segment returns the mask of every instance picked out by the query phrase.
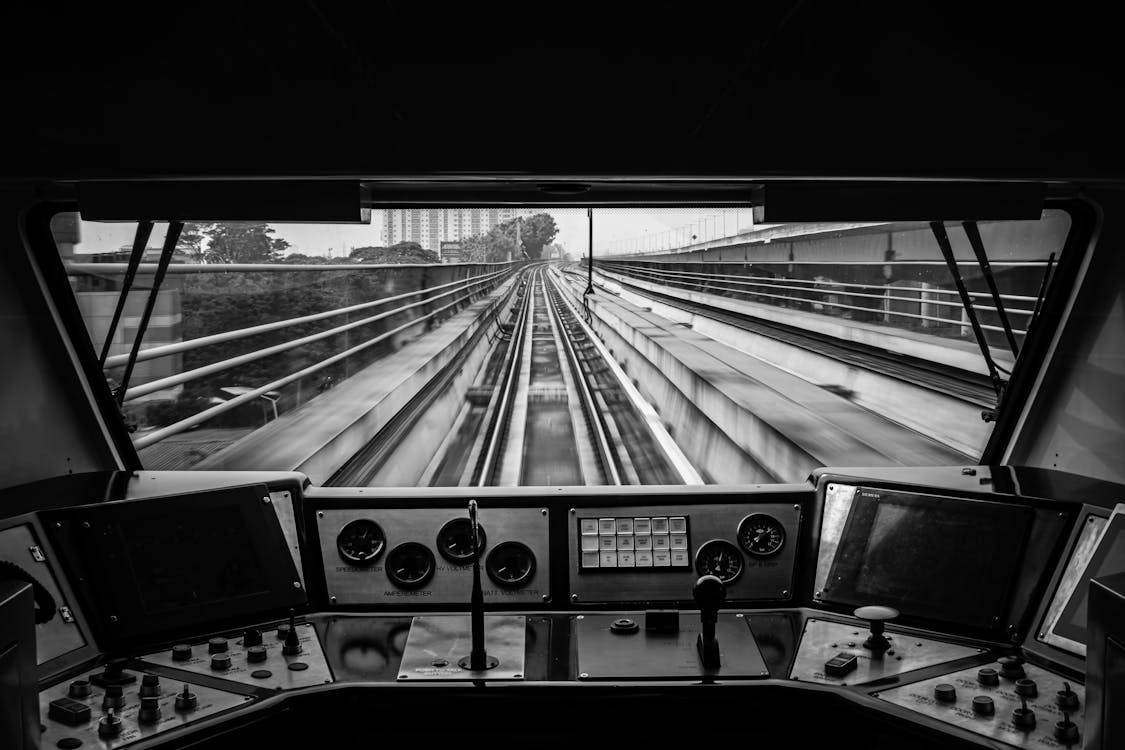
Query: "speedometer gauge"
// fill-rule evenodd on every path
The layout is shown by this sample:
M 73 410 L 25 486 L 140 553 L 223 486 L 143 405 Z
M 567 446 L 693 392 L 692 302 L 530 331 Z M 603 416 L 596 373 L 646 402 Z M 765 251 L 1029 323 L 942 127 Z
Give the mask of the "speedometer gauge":
M 763 558 L 772 556 L 781 550 L 786 538 L 785 529 L 778 520 L 768 514 L 756 513 L 745 517 L 740 524 L 738 532 L 738 541 L 742 548 L 750 555 Z
M 374 562 L 383 552 L 386 542 L 383 530 L 375 521 L 368 519 L 357 519 L 346 524 L 340 531 L 337 537 L 337 547 L 340 558 L 354 565 L 368 565 Z
M 711 540 L 702 545 L 698 550 L 695 557 L 695 565 L 698 575 L 713 575 L 717 577 L 725 584 L 731 583 L 741 575 L 743 568 L 743 558 L 737 547 L 727 541 L 719 540 Z

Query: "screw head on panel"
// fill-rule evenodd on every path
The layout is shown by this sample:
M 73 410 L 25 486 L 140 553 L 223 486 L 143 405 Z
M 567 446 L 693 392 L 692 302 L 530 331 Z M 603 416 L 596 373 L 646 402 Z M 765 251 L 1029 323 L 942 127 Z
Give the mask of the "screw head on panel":
M 268 504 L 272 503 L 271 502 L 271 498 L 268 496 L 264 496 L 262 499 L 263 503 Z

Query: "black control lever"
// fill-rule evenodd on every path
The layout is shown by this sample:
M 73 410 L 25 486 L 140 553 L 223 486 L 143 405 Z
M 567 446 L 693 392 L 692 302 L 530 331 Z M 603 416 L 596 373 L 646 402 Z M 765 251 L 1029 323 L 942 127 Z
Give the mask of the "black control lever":
M 716 669 L 720 667 L 720 653 L 716 633 L 716 626 L 719 608 L 725 600 L 726 592 L 725 587 L 719 578 L 713 575 L 705 575 L 700 577 L 693 588 L 693 596 L 700 608 L 701 630 L 697 640 L 697 649 L 704 669 Z
M 484 611 L 483 592 L 481 582 L 479 536 L 479 524 L 477 516 L 477 504 L 475 500 L 470 500 L 468 506 L 471 539 L 473 554 L 473 576 L 470 603 L 471 650 L 470 655 L 459 660 L 459 666 L 470 671 L 484 671 L 498 665 L 498 659 L 487 654 L 485 642 Z
M 898 610 L 890 607 L 873 605 L 856 608 L 853 613 L 855 617 L 868 621 L 870 633 L 862 645 L 876 655 L 880 656 L 891 647 L 890 641 L 885 635 L 885 622 L 897 618 L 899 614 Z

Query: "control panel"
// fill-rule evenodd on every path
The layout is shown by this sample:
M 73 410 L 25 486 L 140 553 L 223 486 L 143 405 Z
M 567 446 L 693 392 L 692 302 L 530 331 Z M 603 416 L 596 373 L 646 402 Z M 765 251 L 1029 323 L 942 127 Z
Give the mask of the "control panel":
M 1027 663 L 1016 657 L 1005 657 L 997 662 L 883 691 L 879 698 L 974 733 L 1018 747 L 1037 748 L 1080 747 L 1084 722 L 1084 688 L 1042 668 Z
M 419 604 L 465 604 L 468 600 L 472 572 L 473 546 L 467 515 L 455 508 L 324 509 L 317 513 L 318 533 L 329 603 L 338 605 Z M 480 509 L 478 542 L 487 581 L 483 593 L 486 602 L 543 605 L 550 597 L 549 513 L 545 507 Z
M 568 533 L 572 561 L 570 576 L 572 601 L 580 603 L 627 601 L 679 601 L 687 598 L 694 580 L 702 575 L 714 575 L 725 585 L 729 600 L 784 600 L 790 598 L 801 512 L 799 505 L 776 503 L 753 504 L 713 504 L 682 506 L 632 506 L 571 509 Z
M 126 669 L 122 662 L 110 662 L 104 670 L 77 675 L 40 693 L 40 718 L 43 727 L 41 747 L 68 750 L 80 748 L 114 748 L 124 746 L 225 711 L 253 700 L 252 695 L 217 689 L 193 681 L 175 680 L 149 672 Z

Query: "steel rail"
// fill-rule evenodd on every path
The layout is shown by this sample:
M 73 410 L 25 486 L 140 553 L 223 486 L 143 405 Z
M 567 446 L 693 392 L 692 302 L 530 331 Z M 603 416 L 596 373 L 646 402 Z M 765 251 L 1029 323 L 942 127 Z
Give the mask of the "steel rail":
M 433 317 L 459 304 L 460 299 L 448 304 L 353 347 L 293 373 L 247 392 L 172 424 L 141 436 L 133 441 L 135 448 L 141 449 L 192 427 L 253 400 L 270 391 L 275 390 L 328 367 Z
M 882 315 L 936 322 L 954 326 L 965 326 L 969 324 L 959 320 L 909 313 L 836 303 L 825 301 L 759 292 L 747 293 L 747 294 L 774 299 L 788 300 L 805 304 L 816 304 L 828 307 L 860 311 Z M 981 324 L 982 329 L 1004 332 L 1003 327 Z M 1015 334 L 1026 335 L 1026 330 L 1012 329 Z M 696 286 L 703 286 L 697 282 L 694 282 Z M 915 302 L 922 302 L 918 300 L 911 300 Z M 626 276 L 635 275 L 626 273 Z
M 458 293 L 462 289 L 456 289 L 438 295 L 323 331 L 251 352 L 146 383 L 130 389 L 125 396 L 125 401 L 132 401 L 145 395 L 186 383 L 197 379 L 229 370 L 242 365 L 284 352 L 303 345 L 328 338 L 353 329 L 380 321 L 414 308 L 429 304 L 439 299 Z M 466 289 L 487 284 L 489 281 L 478 281 L 465 286 Z M 471 297 L 473 292 L 460 296 L 452 305 Z M 428 318 L 418 318 L 415 322 Z
M 494 263 L 422 264 L 313 264 L 257 263 L 171 263 L 166 273 L 174 275 L 221 273 L 258 273 L 365 271 L 379 271 L 413 269 L 448 268 L 452 266 L 515 266 L 517 262 L 504 262 Z M 92 263 L 68 262 L 64 265 L 68 273 L 92 275 L 114 275 L 127 272 L 129 263 Z M 143 263 L 137 267 L 137 273 L 155 273 L 159 264 Z
M 138 362 L 160 358 L 205 347 L 210 345 L 238 340 L 256 335 L 380 306 L 451 287 L 463 288 L 476 281 L 484 281 L 505 275 L 509 271 L 501 271 L 490 274 L 481 275 L 421 289 L 346 307 L 234 330 L 141 350 L 136 358 Z M 111 357 L 105 361 L 104 368 L 108 369 L 124 364 L 129 355 L 124 354 Z
M 671 275 L 696 276 L 711 278 L 729 279 L 740 281 L 748 279 L 770 282 L 783 281 L 789 284 L 803 284 L 851 288 L 886 289 L 888 284 L 868 284 L 852 282 L 826 281 L 756 276 L 750 275 L 722 274 L 711 274 L 700 272 L 665 270 L 654 270 L 646 269 L 641 266 L 636 269 L 649 273 L 655 273 Z M 1036 297 L 1026 295 L 1000 294 L 1001 300 L 1034 302 Z M 957 291 L 937 288 L 923 290 L 928 293 L 952 296 L 958 296 Z M 635 268 L 629 264 L 617 261 L 601 262 L 606 266 L 619 266 L 627 268 Z M 992 299 L 992 294 L 985 292 L 969 292 L 971 297 Z M 908 289 L 908 287 L 901 287 L 900 289 Z
M 544 298 L 555 321 L 565 355 L 570 365 L 581 401 L 581 406 L 594 433 L 596 448 L 602 460 L 603 468 L 610 485 L 622 485 L 621 472 L 623 460 L 616 450 L 611 447 L 607 434 L 606 415 L 599 409 L 589 388 L 588 376 L 580 364 L 553 295 L 553 283 L 546 273 L 539 272 L 540 282 L 543 286 Z M 552 290 L 547 289 L 548 284 L 552 285 Z
M 493 472 L 498 465 L 497 456 L 500 446 L 500 439 L 506 413 L 514 396 L 514 384 L 517 378 L 526 333 L 527 321 L 533 291 L 531 285 L 531 272 L 525 283 L 523 304 L 513 330 L 503 377 L 500 386 L 496 391 L 485 415 L 484 449 L 477 459 L 476 475 L 470 484 L 474 486 L 488 486 Z
M 884 260 L 825 260 L 815 261 L 793 260 L 751 260 L 747 259 L 726 261 L 720 260 L 693 260 L 685 258 L 684 260 L 630 260 L 628 256 L 605 256 L 596 263 L 623 262 L 646 263 L 656 265 L 687 264 L 699 264 L 740 266 L 755 265 L 814 265 L 869 266 L 932 266 L 947 267 L 943 261 L 918 260 L 902 260 L 889 262 Z M 1026 267 L 1045 266 L 1048 261 L 994 261 L 991 266 L 1010 267 Z M 977 266 L 976 260 L 956 260 L 955 265 Z

